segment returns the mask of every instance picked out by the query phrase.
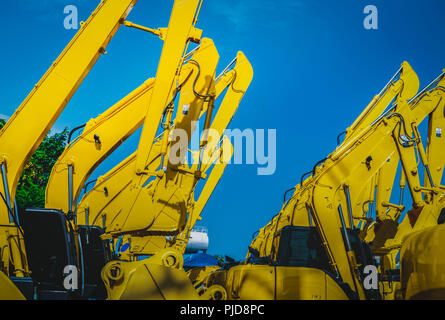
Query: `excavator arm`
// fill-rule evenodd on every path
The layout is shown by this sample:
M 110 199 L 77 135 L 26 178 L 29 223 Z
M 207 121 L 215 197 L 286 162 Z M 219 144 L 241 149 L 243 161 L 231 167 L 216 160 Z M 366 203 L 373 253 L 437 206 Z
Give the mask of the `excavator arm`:
M 412 193 L 423 194 L 424 201 L 422 206 L 417 208 L 415 207 L 407 214 L 399 225 L 395 235 L 380 234 L 376 233 L 376 238 L 381 238 L 385 239 L 385 247 L 389 250 L 393 248 L 399 249 L 404 238 L 409 234 L 437 224 L 437 220 L 441 211 L 445 206 L 444 200 L 445 192 L 445 188 L 441 183 L 443 175 L 443 170 L 445 163 L 443 157 L 443 147 L 441 130 L 445 123 L 444 111 L 445 105 L 445 77 L 443 72 L 436 82 L 434 87 L 422 94 L 417 100 L 412 103 L 412 108 L 414 116 L 413 121 L 416 127 L 425 117 L 429 115 L 427 150 L 425 155 L 426 161 L 422 161 L 425 171 L 424 186 L 417 187 Z M 411 175 L 421 169 L 411 169 Z
M 69 144 L 54 166 L 46 190 L 46 207 L 61 210 L 65 212 L 72 212 L 84 185 L 90 175 L 101 162 L 108 156 L 142 125 L 145 117 L 147 105 L 156 79 L 151 78 L 104 113 L 87 123 L 82 134 Z M 193 69 L 186 64 L 177 83 L 183 84 L 192 75 Z M 212 44 L 211 40 L 203 39 L 203 44 L 195 52 L 205 51 L 205 47 Z
M 159 64 L 156 76 L 156 82 L 150 99 L 137 153 L 136 162 L 136 173 L 143 174 L 146 169 L 152 146 L 154 140 L 165 108 L 169 103 L 168 101 L 170 94 L 174 89 L 174 82 L 175 78 L 180 71 L 183 60 L 188 44 L 191 40 L 195 41 L 201 37 L 202 31 L 195 28 L 199 11 L 200 0 L 190 0 L 180 1 L 176 0 L 174 4 L 168 28 L 168 31 L 164 41 L 164 45 Z
M 402 99 L 408 100 L 416 94 L 419 88 L 419 80 L 416 74 L 408 62 L 403 62 L 399 70 L 382 90 L 379 94 L 376 95 L 370 103 L 363 111 L 360 115 L 346 131 L 345 141 L 349 139 L 355 134 L 359 134 L 363 130 L 370 126 L 386 109 L 391 102 L 400 94 Z M 395 79 L 399 75 L 401 76 L 396 82 Z
M 165 112 L 164 131 L 159 142 L 161 162 L 159 167 L 140 176 L 132 175 L 130 186 L 120 192 L 119 197 L 114 199 L 100 212 L 89 212 L 94 222 L 98 215 L 105 217 L 107 234 L 118 236 L 125 233 L 147 230 L 147 231 L 172 233 L 182 227 L 185 221 L 185 212 L 190 192 L 196 177 L 185 169 L 185 165 L 180 164 L 171 164 L 169 157 L 169 150 L 176 142 L 169 143 L 170 133 L 181 132 L 187 135 L 179 144 L 188 145 L 193 130 L 192 126 L 198 118 L 204 102 L 203 96 L 207 95 L 212 85 L 216 67 L 219 57 L 211 39 L 207 45 L 201 44 L 200 49 L 193 55 L 197 65 L 189 64 L 195 71 L 181 87 L 178 105 L 179 114 L 173 126 L 171 126 L 171 120 L 173 113 L 173 108 L 170 104 Z M 147 184 L 150 188 L 144 188 Z
M 347 130 L 345 139 L 335 152 L 337 155 L 347 153 L 351 146 L 362 140 L 369 128 L 377 122 L 394 98 L 405 100 L 413 97 L 418 90 L 419 80 L 408 62 L 404 62 L 399 70 L 382 90 L 371 102 Z M 274 233 L 285 225 L 311 226 L 313 222 L 307 202 L 310 201 L 310 189 L 313 182 L 314 178 L 310 177 L 296 186 L 291 199 L 284 204 L 279 214 L 273 219 L 274 223 L 274 227 L 267 225 L 268 232 Z M 364 183 L 359 183 L 358 189 L 363 191 L 355 191 L 352 195 L 351 204 L 351 208 L 354 212 L 354 218 L 357 225 L 363 216 L 363 207 L 374 201 L 373 197 L 376 181 L 370 181 L 368 184 Z M 262 251 L 261 256 L 267 256 L 271 254 L 273 236 L 268 236 L 263 228 L 261 229 L 257 237 L 261 237 L 261 240 L 255 238 L 250 247 L 256 251 L 259 247 L 264 248 L 270 248 Z M 386 160 L 388 163 L 380 170 L 393 170 L 398 161 L 397 151 L 393 148 Z M 372 157 L 366 156 L 358 162 L 363 163 L 368 168 L 373 160 Z M 266 246 L 261 243 L 267 239 L 268 243 Z M 315 176 L 317 168 L 315 167 L 312 173 Z M 379 191 L 380 198 L 384 195 Z M 395 81 L 398 75 L 401 78 Z M 354 185 L 350 189 L 356 189 Z M 386 168 L 391 164 L 391 168 Z M 364 199 L 360 202 L 358 199 Z M 378 178 L 377 174 L 374 178 Z
M 347 269 L 354 269 L 352 259 L 333 251 L 342 251 L 336 243 L 342 243 L 341 233 L 337 230 L 337 239 L 334 241 L 334 230 L 328 225 L 336 225 L 334 209 L 337 209 L 340 220 L 336 224 L 348 228 L 354 228 L 354 217 L 358 216 L 352 209 L 352 204 L 358 202 L 354 195 L 354 191 L 359 192 L 361 183 L 367 183 L 377 174 L 373 170 L 373 166 L 390 172 L 380 172 L 386 176 L 379 179 L 395 180 L 396 164 L 390 166 L 386 163 L 393 153 L 397 152 L 395 159 L 396 163 L 400 157 L 404 174 L 412 197 L 414 210 L 425 211 L 424 195 L 435 190 L 428 190 L 421 186 L 418 171 L 418 162 L 416 156 L 418 154 L 422 165 L 429 171 L 429 166 L 417 127 L 429 114 L 434 114 L 438 104 L 429 102 L 425 103 L 409 102 L 405 99 L 413 98 L 400 95 L 397 104 L 393 110 L 379 121 L 377 126 L 372 126 L 379 130 L 389 130 L 377 140 L 373 141 L 372 136 L 366 137 L 359 134 L 355 139 L 356 147 L 349 149 L 341 148 L 328 158 L 337 162 L 335 167 L 343 171 L 341 175 L 333 172 L 329 173 L 330 163 L 315 183 L 313 199 L 315 213 L 319 216 L 317 224 L 327 225 L 321 233 L 326 235 L 325 239 L 331 248 L 333 257 L 335 257 L 340 275 L 348 273 Z M 391 204 L 383 199 L 388 199 L 388 194 L 378 198 L 378 207 L 395 208 L 398 212 L 392 219 L 397 220 L 404 208 L 400 205 Z M 373 158 L 366 171 L 366 163 L 358 157 L 353 158 L 355 152 L 363 158 Z M 344 173 L 345 168 L 349 171 L 355 171 L 354 177 Z M 378 220 L 386 220 L 382 212 L 379 212 Z M 380 180 L 379 182 L 386 186 L 391 184 Z M 351 287 L 354 282 L 349 277 Z M 337 203 L 330 200 L 338 198 Z M 439 108 L 439 113 L 444 111 Z M 342 180 L 337 180 L 342 175 Z M 347 159 L 354 161 L 349 163 Z M 427 179 L 431 179 L 427 173 Z M 348 162 L 343 162 L 341 158 Z
M 213 168 L 207 178 L 204 186 L 200 194 L 198 199 L 194 204 L 187 220 L 186 226 L 179 236 L 173 240 L 173 245 L 176 250 L 184 255 L 190 237 L 190 233 L 198 220 L 201 220 L 201 214 L 222 176 L 226 168 L 227 164 L 225 161 L 230 160 L 233 154 L 233 147 L 228 138 L 224 135 L 222 145 L 216 154 L 216 159 L 212 163 L 216 161 Z M 230 148 L 229 153 L 227 153 L 221 148 Z M 144 248 L 146 251 L 147 247 Z
M 107 111 L 96 118 L 91 120 L 87 123 L 83 132 L 76 140 L 70 143 L 54 165 L 48 183 L 46 190 L 46 208 L 56 209 L 66 212 L 72 212 L 83 187 L 85 183 L 90 175 L 100 163 L 141 126 L 145 116 L 147 102 L 150 96 L 155 80 L 151 78 L 146 81 L 139 87 Z
M 207 179 L 206 184 L 196 204 L 193 199 L 196 182 L 201 178 L 205 178 L 213 159 L 218 158 L 216 144 L 209 144 L 210 137 L 204 137 L 201 141 L 198 159 L 198 165 L 193 165 L 191 169 L 183 165 L 171 164 L 168 157 L 172 150 L 171 145 L 165 140 L 169 135 L 165 133 L 169 127 L 164 125 L 164 133 L 159 143 L 153 145 L 150 157 L 157 155 L 161 162 L 161 169 L 151 181 L 144 180 L 145 188 L 140 192 L 147 192 L 151 196 L 164 191 L 158 187 L 165 185 L 164 177 L 172 173 L 171 170 L 180 174 L 182 191 L 189 178 L 188 183 L 193 182 L 188 186 L 190 190 L 186 208 L 187 212 L 196 206 L 196 210 L 191 213 L 183 234 L 176 238 L 175 247 L 162 249 L 159 245 L 156 249 L 153 256 L 146 260 L 129 262 L 113 262 L 106 265 L 102 272 L 102 278 L 106 286 L 109 299 L 116 299 L 155 298 L 159 299 L 172 298 L 184 298 L 174 290 L 173 295 L 168 291 L 178 286 L 172 286 L 172 281 L 176 284 L 180 283 L 181 291 L 189 299 L 197 299 L 196 294 L 188 280 L 184 282 L 181 273 L 176 269 L 182 269 L 182 257 L 179 253 L 184 250 L 186 243 L 181 241 L 183 235 L 187 239 L 187 231 L 193 226 L 225 169 L 225 163 L 216 163 Z M 141 230 L 137 228 L 130 228 L 127 233 L 107 231 L 112 238 L 124 234 L 130 238 L 132 247 L 138 237 L 143 241 L 156 239 L 169 234 L 164 232 L 157 233 L 150 230 L 154 224 L 152 223 L 149 229 Z M 242 95 L 236 101 L 238 105 L 242 96 L 250 83 L 253 74 L 251 68 L 248 68 L 247 77 L 249 81 L 244 82 L 245 88 L 237 86 L 238 90 L 234 90 L 235 79 L 227 83 L 232 85 L 222 103 L 234 93 Z M 213 299 L 226 295 L 225 288 L 218 286 L 212 286 L 200 297 Z M 144 208 L 136 208 L 132 213 L 138 216 L 131 218 L 138 223 L 143 224 L 150 201 L 145 201 L 140 204 L 145 204 Z M 207 105 L 206 124 L 207 129 L 216 94 L 221 93 L 223 89 L 216 90 L 216 85 L 213 90 L 214 93 Z M 184 117 L 181 115 L 176 119 L 173 132 L 178 128 L 186 128 L 193 132 L 192 126 L 185 122 L 185 127 L 180 125 Z M 220 126 L 221 131 L 227 126 L 233 115 L 226 118 L 220 118 L 217 113 L 215 119 L 227 119 L 214 122 Z M 187 114 L 193 114 L 196 109 L 190 104 L 186 109 L 180 98 L 178 106 L 183 106 L 181 110 L 188 110 Z M 206 148 L 210 158 L 210 162 L 202 162 L 201 156 Z M 228 107 L 233 113 L 238 109 L 226 104 L 225 108 L 220 107 L 218 112 L 227 112 Z M 165 203 L 177 211 L 182 208 L 169 200 Z M 150 159 L 147 175 L 153 175 Z M 229 142 L 225 141 L 223 148 L 231 147 Z M 155 291 L 143 288 L 157 287 Z M 203 115 L 198 112 L 197 117 Z M 159 214 L 166 214 L 165 210 Z M 116 220 L 122 217 L 117 215 Z M 165 119 L 169 119 L 168 113 Z M 171 184 L 168 188 L 173 189 Z M 250 64 L 243 64 L 250 67 Z M 185 93 L 181 91 L 181 96 Z
M 123 190 L 130 187 L 131 176 L 129 176 L 135 153 L 108 174 L 100 178 L 94 188 L 86 194 L 80 203 L 78 209 L 79 221 L 83 223 L 86 212 L 88 217 L 87 222 L 102 226 L 102 219 L 99 219 L 101 212 L 109 212 L 108 209 L 120 197 Z M 223 73 L 217 80 L 215 85 L 216 97 L 223 93 L 228 87 L 228 91 L 225 94 L 211 127 L 214 130 L 219 133 L 223 133 L 224 129 L 228 126 L 239 104 L 244 93 L 247 89 L 252 79 L 253 75 L 252 67 L 244 55 L 240 52 L 237 56 L 235 67 L 231 70 Z M 165 236 L 141 236 L 131 235 L 132 241 L 131 249 L 134 254 L 151 254 L 166 246 Z M 199 216 L 200 212 L 207 201 L 205 198 L 208 197 L 220 178 L 225 166 L 225 163 L 219 164 L 217 163 L 211 173 L 208 177 L 204 188 L 197 203 L 191 206 L 195 215 Z M 153 159 L 157 159 L 155 165 L 150 164 L 150 170 L 159 167 L 160 158 L 159 149 L 162 143 L 159 141 L 153 144 L 157 151 L 151 154 L 157 154 Z M 213 143 L 209 143 L 207 152 L 210 154 L 219 154 L 215 150 Z M 202 170 L 204 175 L 214 161 L 212 159 L 210 162 L 203 165 Z M 145 181 L 147 190 L 153 186 Z M 105 194 L 103 190 L 108 190 Z M 196 169 L 197 164 L 193 165 Z M 200 116 L 204 115 L 203 111 Z

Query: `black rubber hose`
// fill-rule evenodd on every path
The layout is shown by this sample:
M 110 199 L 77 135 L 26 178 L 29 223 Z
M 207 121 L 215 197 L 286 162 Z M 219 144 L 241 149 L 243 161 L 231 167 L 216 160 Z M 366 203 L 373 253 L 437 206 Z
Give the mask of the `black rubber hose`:
M 70 131 L 67 144 L 70 144 L 72 136 L 74 133 L 75 132 L 85 127 L 87 125 L 85 124 L 82 125 L 74 128 Z
M 341 143 L 340 139 L 342 139 L 340 138 L 348 132 L 346 131 L 344 131 L 340 133 L 337 137 L 337 145 L 338 147 Z
M 286 198 L 288 193 L 296 189 L 294 186 L 293 188 L 289 189 L 286 191 L 285 190 L 283 202 L 286 202 Z

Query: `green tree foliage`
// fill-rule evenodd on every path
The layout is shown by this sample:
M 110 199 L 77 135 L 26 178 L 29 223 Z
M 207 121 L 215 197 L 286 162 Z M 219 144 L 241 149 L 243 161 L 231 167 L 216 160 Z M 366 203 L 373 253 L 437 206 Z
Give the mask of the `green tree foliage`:
M 16 195 L 17 203 L 19 207 L 44 207 L 45 201 L 45 191 L 52 168 L 59 157 L 64 150 L 66 145 L 69 133 L 68 128 L 65 128 L 62 132 L 52 135 L 48 134 L 25 167 L 18 185 Z M 5 120 L 0 119 L 0 129 L 4 126 Z

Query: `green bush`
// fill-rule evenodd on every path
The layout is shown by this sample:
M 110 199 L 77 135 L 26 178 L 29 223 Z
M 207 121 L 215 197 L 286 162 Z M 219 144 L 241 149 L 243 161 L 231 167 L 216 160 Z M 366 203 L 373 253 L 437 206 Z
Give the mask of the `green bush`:
M 65 128 L 61 133 L 57 133 L 53 135 L 48 134 L 25 167 L 21 177 L 17 188 L 16 197 L 17 203 L 19 207 L 38 207 L 43 208 L 45 204 L 45 191 L 52 168 L 55 163 L 64 150 L 67 143 L 69 132 L 68 128 Z M 0 119 L 0 130 L 5 124 L 5 120 Z

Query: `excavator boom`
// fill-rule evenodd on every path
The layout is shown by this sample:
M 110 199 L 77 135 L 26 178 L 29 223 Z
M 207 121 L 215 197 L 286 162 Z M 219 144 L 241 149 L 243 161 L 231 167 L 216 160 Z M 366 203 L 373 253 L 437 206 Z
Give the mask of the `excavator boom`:
M 46 188 L 45 207 L 60 210 L 64 212 L 72 212 L 84 185 L 90 175 L 101 162 L 107 157 L 141 126 L 145 116 L 147 103 L 149 99 L 155 80 L 150 78 L 139 87 L 119 102 L 104 113 L 95 119 L 90 120 L 87 124 L 82 134 L 69 144 L 63 153 L 58 159 L 53 168 Z

